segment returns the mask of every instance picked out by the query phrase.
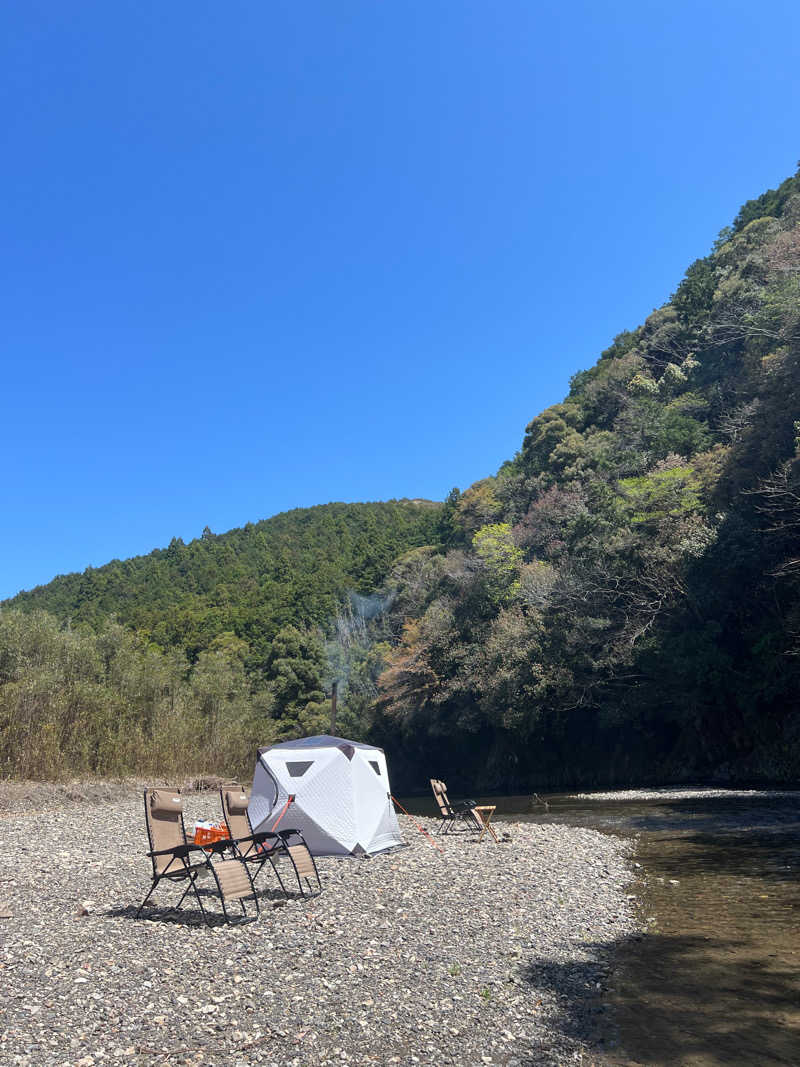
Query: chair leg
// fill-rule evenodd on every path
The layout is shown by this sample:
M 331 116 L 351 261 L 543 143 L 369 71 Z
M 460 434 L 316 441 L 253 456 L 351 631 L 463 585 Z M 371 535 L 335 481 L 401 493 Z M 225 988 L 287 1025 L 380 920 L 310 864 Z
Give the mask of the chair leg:
M 149 899 L 156 887 L 161 878 L 157 877 L 153 881 L 151 886 L 144 899 L 140 905 L 136 913 L 135 918 L 139 918 L 142 910 L 145 905 Z
M 268 861 L 277 879 L 284 896 L 288 898 L 288 894 L 272 856 L 268 854 L 263 859 L 252 876 L 253 887 Z
M 268 859 L 282 891 L 285 897 L 288 899 L 288 893 L 281 877 L 274 859 L 270 856 Z
M 307 875 L 302 875 L 308 890 L 309 895 L 311 895 L 315 892 L 309 876 Z M 298 874 L 298 881 L 300 885 L 300 890 L 303 897 L 306 898 L 306 891 L 301 882 L 300 881 L 300 877 Z M 318 883 L 317 892 L 321 892 L 322 889 L 321 882 L 317 874 L 317 881 Z
M 301 877 L 296 865 L 292 859 L 292 862 L 298 883 L 298 887 L 301 894 L 305 899 L 306 894 L 302 882 Z
M 207 913 L 205 909 L 196 883 L 200 872 L 197 871 L 188 873 L 188 881 L 189 883 L 177 903 L 168 908 L 163 914 L 163 917 L 169 916 L 174 912 L 178 911 L 189 893 L 193 891 L 200 909 L 203 918 L 207 925 L 210 925 Z M 139 918 L 144 907 L 161 880 L 162 876 L 158 876 L 154 880 L 146 896 L 140 905 L 136 913 L 135 918 Z
M 308 889 L 308 895 L 312 895 L 314 891 L 313 886 L 308 875 L 302 875 L 303 879 Z M 306 890 L 301 881 L 301 877 L 298 872 L 298 882 L 301 894 L 305 900 L 307 896 Z M 318 878 L 319 888 L 321 891 L 321 885 Z
M 321 881 L 316 863 L 313 854 L 309 851 L 309 855 L 311 859 L 312 865 L 316 879 L 317 879 L 319 893 L 322 889 Z M 309 885 L 310 887 L 310 880 Z
M 196 884 L 199 872 L 194 873 L 189 875 L 189 877 L 191 884 L 184 893 L 184 897 L 181 898 L 181 902 L 191 889 L 193 891 L 201 912 L 204 921 L 209 928 L 211 926 L 208 915 L 204 907 Z
M 251 886 L 253 890 L 253 900 L 255 904 L 256 913 L 255 918 L 256 920 L 260 915 L 260 907 L 258 898 L 252 879 L 251 880 Z M 241 900 L 240 903 L 241 904 L 243 913 L 246 915 L 246 909 L 244 904 L 244 900 Z
M 192 884 L 188 885 L 179 901 L 171 908 L 170 908 L 168 913 L 173 911 L 177 911 L 181 906 L 186 897 L 192 889 Z M 190 882 L 192 882 L 192 878 L 190 876 Z
M 298 883 L 298 887 L 301 894 L 305 899 L 307 895 L 303 883 L 303 879 L 304 877 L 310 893 L 313 892 L 313 888 L 307 875 L 301 877 L 301 876 L 294 859 L 290 857 Z M 318 883 L 319 881 L 319 877 L 317 873 Z M 321 882 L 320 884 L 320 890 L 321 888 Z

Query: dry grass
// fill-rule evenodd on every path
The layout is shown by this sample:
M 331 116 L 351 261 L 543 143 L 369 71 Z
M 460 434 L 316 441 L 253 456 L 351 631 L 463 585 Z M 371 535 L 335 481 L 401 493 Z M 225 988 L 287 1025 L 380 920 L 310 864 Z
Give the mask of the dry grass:
M 36 812 L 61 811 L 68 807 L 76 805 L 119 802 L 140 795 L 145 788 L 163 786 L 177 786 L 185 794 L 214 792 L 232 779 L 211 775 L 187 777 L 169 781 L 159 777 L 148 778 L 92 779 L 88 778 L 59 782 L 8 779 L 0 781 L 0 817 Z

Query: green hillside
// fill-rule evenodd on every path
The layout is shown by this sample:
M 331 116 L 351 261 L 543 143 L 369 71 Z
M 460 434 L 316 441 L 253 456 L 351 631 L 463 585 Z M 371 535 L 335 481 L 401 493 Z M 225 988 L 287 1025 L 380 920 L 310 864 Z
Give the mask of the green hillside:
M 109 616 L 142 633 L 160 647 L 181 647 L 193 658 L 222 633 L 231 633 L 247 643 L 252 658 L 264 658 L 277 631 L 286 624 L 327 626 L 336 614 L 347 590 L 368 593 L 384 580 L 394 560 L 408 549 L 434 541 L 441 506 L 427 501 L 404 500 L 375 503 L 333 503 L 305 509 L 296 509 L 216 536 L 206 529 L 202 537 L 187 543 L 174 538 L 168 547 L 141 556 L 63 576 L 4 602 L 4 607 L 46 611 L 61 619 L 97 627 Z
M 397 556 L 438 539 L 442 506 L 423 500 L 359 504 L 333 504 L 293 511 L 216 536 L 209 531 L 187 545 L 176 539 L 163 551 L 62 577 L 6 602 L 0 612 L 0 776 L 67 778 L 79 774 L 185 775 L 191 772 L 248 775 L 256 747 L 279 737 L 322 732 L 329 724 L 329 691 L 343 653 L 335 637 L 338 618 L 350 660 L 354 650 L 346 626 L 352 604 L 384 580 Z M 340 721 L 347 729 L 364 731 L 382 659 L 365 648 L 358 662 L 348 666 L 349 706 L 343 704 Z
M 800 780 L 800 378 L 800 178 L 799 174 L 744 206 L 708 256 L 692 264 L 670 300 L 636 329 L 621 333 L 591 368 L 574 376 L 568 397 L 531 420 L 518 453 L 496 474 L 447 499 L 444 520 L 446 552 L 418 554 L 395 575 L 397 618 L 404 626 L 380 680 L 380 736 L 406 753 L 409 767 L 418 767 L 435 739 L 437 775 L 446 769 L 466 787 L 515 787 L 706 776 Z

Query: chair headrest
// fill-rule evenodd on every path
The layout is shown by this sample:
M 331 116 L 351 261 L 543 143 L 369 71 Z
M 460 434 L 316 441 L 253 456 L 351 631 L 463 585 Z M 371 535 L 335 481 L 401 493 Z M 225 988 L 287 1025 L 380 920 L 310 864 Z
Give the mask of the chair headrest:
M 158 790 L 154 789 L 149 792 L 149 805 L 151 814 L 163 816 L 166 815 L 180 815 L 183 810 L 182 799 L 180 795 L 177 791 L 167 790 Z
M 233 791 L 226 791 L 225 798 L 226 807 L 229 813 L 235 815 L 240 815 L 245 813 L 248 807 L 249 799 L 246 791 L 242 790 L 237 790 Z

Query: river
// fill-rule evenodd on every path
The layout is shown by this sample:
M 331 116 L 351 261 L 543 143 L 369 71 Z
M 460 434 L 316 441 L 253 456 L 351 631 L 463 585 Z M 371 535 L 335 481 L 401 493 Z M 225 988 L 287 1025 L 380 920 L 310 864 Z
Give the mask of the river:
M 703 790 L 661 790 L 620 795 L 477 798 L 497 806 L 495 820 L 519 820 L 577 825 L 636 838 L 636 880 L 633 886 L 646 935 L 618 942 L 613 954 L 606 1003 L 603 1062 L 611 1067 L 716 1067 L 722 1065 L 800 1064 L 800 793 Z M 433 815 L 433 806 L 416 800 L 414 810 Z

